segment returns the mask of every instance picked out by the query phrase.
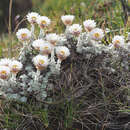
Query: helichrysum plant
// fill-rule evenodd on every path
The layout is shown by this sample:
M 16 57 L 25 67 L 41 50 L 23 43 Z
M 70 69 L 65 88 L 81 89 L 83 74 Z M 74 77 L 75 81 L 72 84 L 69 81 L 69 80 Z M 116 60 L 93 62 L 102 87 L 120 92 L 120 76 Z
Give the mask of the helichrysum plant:
M 125 43 L 125 40 L 123 36 L 116 35 L 112 40 L 111 44 L 107 45 L 101 44 L 106 32 L 103 29 L 96 27 L 96 21 L 89 19 L 84 21 L 82 26 L 81 24 L 73 24 L 75 16 L 69 15 L 61 16 L 61 19 L 66 28 L 64 34 L 59 34 L 54 33 L 46 34 L 45 29 L 51 24 L 51 20 L 45 16 L 40 16 L 38 13 L 32 12 L 27 14 L 27 20 L 31 25 L 31 29 L 23 28 L 18 30 L 16 35 L 20 43 L 21 42 L 23 46 L 20 51 L 18 59 L 12 59 L 4 58 L 0 60 L 0 93 L 2 97 L 3 95 L 6 99 L 13 100 L 17 100 L 22 102 L 26 102 L 29 96 L 32 95 L 38 100 L 43 101 L 48 97 L 48 90 L 47 86 L 49 77 L 52 75 L 59 75 L 61 68 L 61 64 L 67 57 L 71 57 L 71 49 L 76 48 L 75 53 L 85 54 L 84 55 L 87 59 L 91 55 L 97 55 L 104 53 L 110 53 L 112 56 L 110 61 L 108 60 L 104 59 L 104 66 L 111 72 L 115 72 L 114 64 L 119 57 L 119 59 L 122 57 L 128 52 L 129 53 L 130 44 Z M 128 58 L 124 58 L 122 61 L 122 66 L 129 70 L 129 65 Z M 36 23 L 40 27 L 40 31 L 38 36 L 35 35 L 35 27 Z M 105 65 L 110 62 L 110 66 Z M 83 27 L 84 27 L 85 32 L 83 32 Z

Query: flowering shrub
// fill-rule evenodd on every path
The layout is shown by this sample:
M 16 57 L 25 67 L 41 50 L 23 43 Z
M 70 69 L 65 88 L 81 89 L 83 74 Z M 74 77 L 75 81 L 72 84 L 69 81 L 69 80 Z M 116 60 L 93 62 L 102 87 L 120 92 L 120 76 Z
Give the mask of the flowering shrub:
M 105 31 L 100 28 L 97 28 L 94 20 L 87 20 L 83 22 L 85 32 L 81 32 L 83 31 L 82 25 L 78 24 L 72 24 L 75 17 L 72 15 L 66 15 L 61 17 L 62 21 L 66 27 L 65 33 L 59 35 L 54 33 L 46 34 L 45 29 L 51 24 L 51 20 L 45 16 L 41 16 L 37 13 L 33 12 L 27 15 L 27 19 L 31 26 L 31 31 L 25 28 L 19 29 L 16 35 L 18 39 L 23 45 L 23 47 L 20 52 L 18 60 L 4 58 L 0 60 L 0 94 L 6 98 L 10 100 L 17 100 L 22 102 L 26 102 L 29 96 L 34 96 L 38 100 L 42 101 L 47 99 L 50 95 L 49 94 L 52 90 L 52 88 L 48 87 L 48 80 L 50 76 L 56 75 L 60 75 L 61 66 L 62 62 L 71 56 L 71 51 L 75 50 L 74 53 L 82 54 L 82 56 L 85 56 L 87 60 L 92 56 L 100 56 L 104 54 L 104 53 L 109 55 L 112 57 L 104 57 L 102 67 L 109 71 L 109 73 L 114 73 L 118 69 L 114 66 L 121 61 L 121 65 L 125 70 L 129 71 L 129 67 L 128 56 L 129 52 L 130 44 L 125 43 L 124 37 L 118 35 L 114 37 L 111 44 L 107 45 L 102 44 L 102 41 L 105 36 Z M 40 32 L 38 36 L 35 35 L 35 24 L 39 24 L 38 25 L 40 29 Z

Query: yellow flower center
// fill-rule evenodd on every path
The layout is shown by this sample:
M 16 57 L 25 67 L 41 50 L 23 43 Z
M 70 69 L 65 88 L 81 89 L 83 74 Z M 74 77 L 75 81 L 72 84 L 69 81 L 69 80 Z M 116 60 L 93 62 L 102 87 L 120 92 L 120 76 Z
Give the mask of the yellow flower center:
M 117 40 L 116 39 L 115 44 L 119 44 L 120 42 L 121 41 Z
M 36 17 L 34 15 L 32 18 L 33 21 L 36 21 Z
M 27 35 L 28 34 L 24 33 L 22 34 L 21 35 L 22 39 L 23 38 L 27 37 Z
M 98 37 L 99 39 L 100 35 L 99 33 L 95 33 L 94 35 L 97 39 Z
M 5 75 L 6 74 L 8 73 L 4 70 L 0 72 L 2 73 L 1 74 Z
M 77 32 L 77 28 L 75 28 L 74 31 Z
M 45 63 L 44 60 L 40 59 L 39 62 L 40 64 L 44 64 Z
M 44 19 L 42 22 L 41 20 L 41 24 L 45 25 L 46 23 L 46 21 Z
M 16 69 L 17 67 L 17 65 L 13 65 L 12 67 Z
M 65 55 L 65 52 L 63 51 L 59 52 L 63 55 Z
M 47 50 L 49 48 L 47 46 L 43 48 Z

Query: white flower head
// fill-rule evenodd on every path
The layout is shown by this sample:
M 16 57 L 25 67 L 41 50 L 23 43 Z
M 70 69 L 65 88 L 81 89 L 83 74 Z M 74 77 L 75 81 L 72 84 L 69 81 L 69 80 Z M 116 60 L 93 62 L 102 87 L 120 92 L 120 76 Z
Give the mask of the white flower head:
M 70 54 L 70 52 L 68 48 L 64 46 L 60 46 L 56 47 L 56 54 L 59 60 L 60 58 L 61 61 L 66 59 Z
M 33 58 L 33 62 L 35 66 L 38 70 L 42 70 L 45 69 L 48 65 L 49 64 L 48 57 L 40 55 L 37 55 L 37 56 Z
M 112 42 L 115 48 L 119 48 L 120 46 L 124 45 L 124 43 L 125 41 L 123 36 L 116 35 L 115 37 L 114 35 L 114 39 L 113 37 Z
M 69 27 L 69 31 L 72 35 L 77 36 L 79 36 L 82 31 L 82 26 L 78 24 L 73 24 L 73 25 Z
M 89 20 L 84 21 L 83 23 L 85 30 L 89 32 L 96 27 L 96 22 L 93 20 L 87 19 Z
M 19 40 L 24 42 L 25 41 L 29 41 L 31 37 L 31 32 L 26 28 L 21 28 L 23 29 L 19 29 L 16 34 L 16 35 Z
M 17 74 L 20 70 L 21 72 L 22 67 L 23 67 L 22 63 L 16 60 L 12 60 L 12 61 L 9 65 L 10 70 L 13 74 Z
M 9 67 L 5 66 L 0 66 L 0 78 L 4 80 L 8 79 L 9 75 L 10 75 L 10 71 Z
M 52 45 L 48 42 L 46 42 L 40 46 L 40 50 L 41 54 L 45 55 L 49 55 L 50 54 L 52 50 Z
M 45 43 L 45 41 L 41 39 L 36 39 L 38 40 L 33 41 L 32 45 L 34 48 L 35 49 L 39 51 L 40 51 L 40 46 Z
M 35 12 L 32 12 L 27 14 L 27 19 L 29 23 L 34 24 L 36 23 L 39 16 L 39 14 Z
M 93 29 L 90 33 L 90 37 L 94 40 L 97 41 L 101 41 L 104 36 L 104 34 L 103 30 L 99 28 L 97 28 Z
M 9 66 L 9 65 L 11 62 L 11 60 L 7 58 L 4 58 L 0 60 L 0 66 Z
M 58 40 L 59 40 L 59 36 L 58 35 L 54 33 L 49 33 L 51 34 L 47 34 L 46 39 L 48 41 L 53 45 L 55 46 Z
M 70 26 L 72 23 L 75 17 L 74 15 L 63 15 L 65 16 L 61 16 L 61 19 L 63 23 L 67 26 Z
M 48 26 L 49 24 L 50 26 L 51 21 L 48 17 L 44 16 L 39 16 L 37 20 L 38 25 L 42 28 L 42 29 Z

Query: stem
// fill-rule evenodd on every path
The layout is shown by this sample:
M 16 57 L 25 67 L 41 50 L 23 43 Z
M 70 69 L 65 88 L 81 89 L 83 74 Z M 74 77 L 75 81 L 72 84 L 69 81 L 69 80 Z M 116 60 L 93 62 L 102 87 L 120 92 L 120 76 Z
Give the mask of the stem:
M 56 68 L 59 72 L 61 65 L 61 60 L 59 58 L 56 65 Z
M 55 63 L 54 54 L 55 47 L 54 49 L 53 47 L 51 54 L 51 63 Z
M 66 37 L 69 32 L 69 27 L 71 26 L 66 26 L 65 33 Z
M 12 11 L 12 5 L 13 1 L 11 0 L 10 0 L 9 7 L 9 23 L 7 24 L 9 24 L 8 28 L 9 38 L 11 42 L 7 45 L 9 45 L 8 49 L 8 53 L 9 57 L 12 57 L 12 39 L 11 32 L 12 28 L 11 25 Z
M 35 37 L 34 31 L 35 29 L 35 25 L 33 23 L 31 26 L 31 35 L 33 40 Z
M 34 80 L 34 81 L 38 81 L 40 75 L 40 71 L 38 70 L 37 70 Z
M 24 44 L 23 42 L 23 49 L 22 47 L 19 54 L 19 58 L 18 59 L 20 60 L 24 57 L 27 46 L 27 45 L 26 41 Z
M 15 82 L 16 84 L 16 74 L 12 74 L 12 76 L 10 80 L 14 83 Z
M 26 22 L 26 17 L 24 17 L 16 26 L 13 33 L 16 34 L 16 32 L 18 29 L 21 23 L 22 24 L 25 20 Z
M 12 11 L 12 0 L 10 0 L 9 7 L 9 25 L 8 30 L 10 36 L 11 34 L 11 28 L 12 30 L 11 23 Z
M 43 39 L 43 38 L 45 35 L 44 30 L 42 29 L 40 29 L 40 33 L 39 34 L 38 39 Z
M 43 88 L 43 91 L 46 87 L 48 82 L 48 78 L 51 76 L 52 72 L 50 71 L 51 72 L 47 72 L 46 76 L 44 77 L 42 82 L 41 91 Z
M 68 31 L 70 27 L 70 25 L 67 25 L 66 27 L 66 31 Z

